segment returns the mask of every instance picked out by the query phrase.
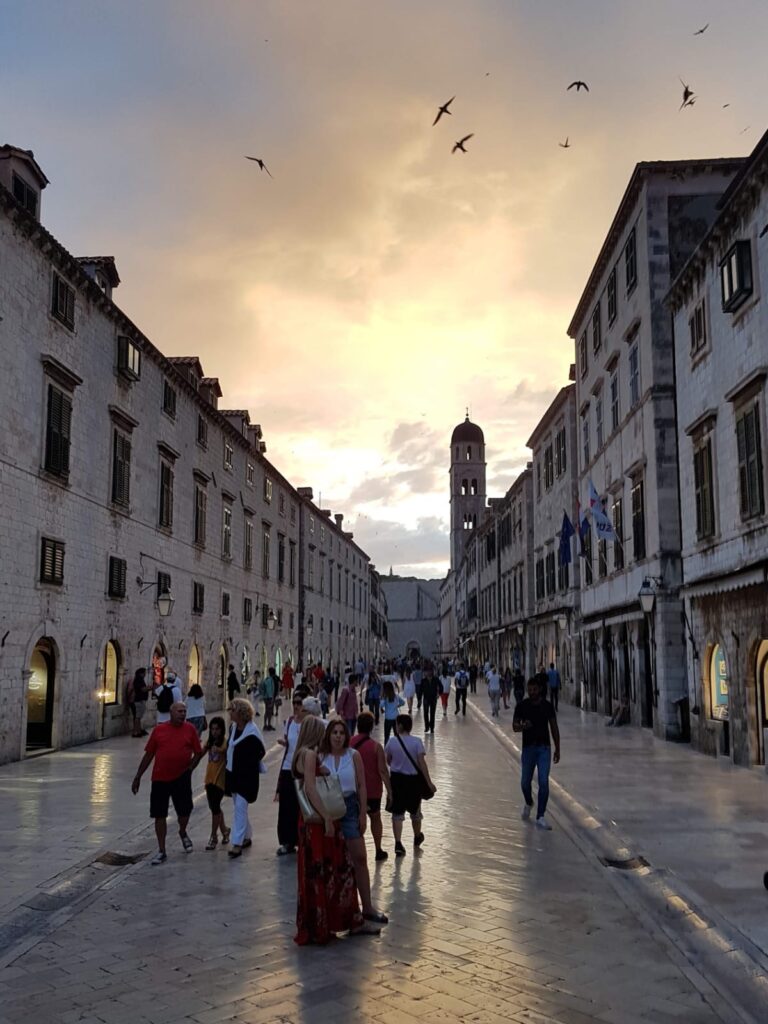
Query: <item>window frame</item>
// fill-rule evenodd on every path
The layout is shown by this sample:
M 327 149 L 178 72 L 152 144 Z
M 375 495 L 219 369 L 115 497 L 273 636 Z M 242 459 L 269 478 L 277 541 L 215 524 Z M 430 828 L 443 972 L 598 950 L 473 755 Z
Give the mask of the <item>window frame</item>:
M 643 560 L 647 557 L 645 498 L 644 478 L 638 477 L 632 481 L 631 498 L 632 531 L 633 539 L 633 558 L 636 563 Z
M 62 388 L 48 380 L 47 386 L 46 421 L 45 446 L 43 467 L 46 473 L 53 475 L 64 481 L 68 480 L 71 466 L 71 434 L 73 405 L 72 396 Z M 54 412 L 58 406 L 58 413 Z
M 142 356 L 141 349 L 137 343 L 127 335 L 117 335 L 117 370 L 119 375 L 130 382 L 135 382 L 141 379 L 141 360 Z
M 611 419 L 611 433 L 618 429 L 620 422 L 620 395 L 619 372 L 617 366 L 612 372 L 610 377 L 609 384 Z
M 742 521 L 748 521 L 765 513 L 764 471 L 762 445 L 762 432 L 760 418 L 760 400 L 754 397 L 751 401 L 740 407 L 736 414 L 735 427 L 739 483 L 739 508 Z M 747 425 L 751 419 L 753 425 L 752 436 L 755 443 L 751 452 L 747 451 Z
M 628 362 L 630 405 L 631 410 L 635 408 L 639 405 L 641 396 L 639 342 L 635 340 L 630 347 L 629 351 Z
M 751 243 L 749 239 L 739 239 L 732 245 L 721 260 L 719 265 L 722 307 L 723 313 L 735 313 L 754 292 L 754 279 Z
M 608 325 L 611 326 L 616 320 L 618 313 L 617 271 L 616 265 L 614 266 L 610 273 L 607 281 L 606 290 Z
M 705 299 L 703 296 L 695 306 L 689 319 L 690 355 L 694 359 L 708 348 L 708 339 L 707 322 L 705 306 Z
M 40 194 L 24 177 L 14 170 L 12 173 L 11 186 L 11 191 L 16 201 L 20 203 L 25 210 L 34 217 L 38 217 Z M 30 197 L 34 198 L 34 203 L 30 205 Z
M 193 543 L 198 547 L 205 548 L 206 544 L 207 520 L 207 490 L 203 484 L 195 482 L 195 502 L 193 516 Z
M 130 508 L 132 442 L 129 434 L 117 427 L 113 427 L 111 503 L 123 509 Z
M 625 275 L 625 284 L 627 295 L 630 295 L 634 290 L 637 284 L 638 277 L 637 270 L 637 238 L 636 227 L 632 227 L 624 247 Z
M 75 328 L 76 298 L 75 290 L 61 275 L 54 271 L 53 276 L 51 315 L 60 323 L 69 330 L 74 332 Z
M 127 590 L 127 560 L 118 556 L 110 555 L 108 561 L 107 588 L 107 596 L 111 599 L 120 600 L 126 598 Z
M 205 583 L 198 581 L 193 581 L 193 591 L 192 614 L 200 615 L 204 614 L 205 606 Z
M 225 498 L 222 503 L 222 538 L 221 557 L 225 560 L 231 560 L 233 547 L 233 503 Z
M 713 469 L 712 434 L 700 439 L 694 446 L 693 459 L 696 534 L 698 541 L 704 541 L 710 539 L 716 535 L 716 522 Z
M 592 347 L 593 355 L 596 355 L 600 350 L 602 346 L 602 331 L 601 304 L 599 299 L 593 310 L 591 321 L 592 341 Z
M 158 514 L 158 525 L 160 529 L 171 531 L 173 527 L 174 468 L 169 460 L 160 456 L 160 468 Z
M 52 538 L 41 536 L 39 583 L 47 585 L 62 586 L 64 582 L 64 563 L 66 546 L 64 542 Z M 45 570 L 50 566 L 50 571 Z
M 163 381 L 162 412 L 175 421 L 177 406 L 177 391 L 166 377 Z

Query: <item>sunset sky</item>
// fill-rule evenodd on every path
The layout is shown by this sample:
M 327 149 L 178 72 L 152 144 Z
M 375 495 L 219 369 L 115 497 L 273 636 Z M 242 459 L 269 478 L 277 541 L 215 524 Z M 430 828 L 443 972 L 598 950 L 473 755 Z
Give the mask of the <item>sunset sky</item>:
M 768 126 L 766 110 L 768 7 L 764 0 L 641 0 L 386 0 L 24 0 L 0 0 L 0 141 L 32 149 L 51 182 L 43 198 L 43 222 L 73 254 L 114 254 L 122 281 L 115 300 L 166 355 L 198 354 L 207 375 L 220 377 L 224 408 L 247 408 L 264 429 L 269 458 L 297 485 L 312 485 L 326 507 L 339 511 L 380 570 L 438 576 L 447 568 L 449 434 L 468 406 L 487 440 L 489 496 L 503 493 L 527 460 L 526 439 L 568 373 L 574 355 L 565 331 L 632 169 L 638 160 L 745 155 Z M 698 103 L 680 113 L 681 77 L 694 88 Z M 452 113 L 431 127 L 438 105 L 455 94 Z M 466 154 L 450 152 L 455 139 L 472 132 Z M 575 78 L 589 82 L 590 94 L 565 91 Z M 273 179 L 243 156 L 263 157 Z

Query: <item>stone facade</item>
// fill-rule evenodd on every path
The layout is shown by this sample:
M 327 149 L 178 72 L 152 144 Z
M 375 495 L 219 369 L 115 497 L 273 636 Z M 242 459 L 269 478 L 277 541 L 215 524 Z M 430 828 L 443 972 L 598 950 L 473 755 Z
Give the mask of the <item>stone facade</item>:
M 391 575 L 381 577 L 381 587 L 387 603 L 388 617 L 389 649 L 394 656 L 404 656 L 413 653 L 434 660 L 440 656 L 441 648 L 440 621 L 440 581 L 419 579 L 414 577 L 400 577 Z
M 687 654 L 692 742 L 704 752 L 725 755 L 740 764 L 765 764 L 768 735 L 768 516 L 766 512 L 766 378 L 768 374 L 768 310 L 764 301 L 768 286 L 768 240 L 764 231 L 768 216 L 768 137 L 763 138 L 728 190 L 715 223 L 672 287 L 668 302 L 673 314 L 678 387 L 677 400 L 685 611 L 687 619 Z
M 14 167 L 42 189 L 44 182 L 24 152 L 0 146 L 0 341 L 5 371 L 0 382 L 0 518 L 0 762 L 23 757 L 27 748 L 64 747 L 121 732 L 126 726 L 123 699 L 126 682 L 139 665 L 159 674 L 173 667 L 184 686 L 200 681 L 211 709 L 220 706 L 228 664 L 234 664 L 242 676 L 298 657 L 304 593 L 299 567 L 307 502 L 267 458 L 261 431 L 244 410 L 220 411 L 218 381 L 205 377 L 196 357 L 167 359 L 111 300 L 119 279 L 112 259 L 93 257 L 76 260 L 38 223 L 39 205 L 12 195 Z M 368 644 L 368 559 L 345 534 L 342 554 L 361 583 L 341 618 L 345 630 L 359 623 L 361 644 Z M 170 615 L 161 616 L 158 596 L 168 589 L 174 601 Z

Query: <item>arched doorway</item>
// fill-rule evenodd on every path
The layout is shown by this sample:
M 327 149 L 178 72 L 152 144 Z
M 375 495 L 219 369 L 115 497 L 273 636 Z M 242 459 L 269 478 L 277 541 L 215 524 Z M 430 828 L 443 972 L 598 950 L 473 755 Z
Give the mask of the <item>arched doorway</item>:
M 760 642 L 756 657 L 755 672 L 756 694 L 756 715 L 758 764 L 766 764 L 766 742 L 768 738 L 768 639 Z
M 27 732 L 26 743 L 27 749 L 37 749 L 50 747 L 52 740 L 54 691 L 55 685 L 56 661 L 53 643 L 46 638 L 42 638 L 36 645 L 30 659 L 27 689 Z
M 251 672 L 251 655 L 247 644 L 243 644 L 240 661 L 240 669 L 241 683 L 247 687 Z
M 275 673 L 278 679 L 282 679 L 283 662 L 283 658 L 281 648 L 277 647 L 275 655 Z
M 188 689 L 193 685 L 200 683 L 200 658 L 198 646 L 193 643 L 190 649 L 188 673 Z
M 104 705 L 118 703 L 119 699 L 118 691 L 120 664 L 120 653 L 117 644 L 110 640 L 105 645 L 102 662 L 102 698 Z
M 163 644 L 159 641 L 155 646 L 153 650 L 151 662 L 151 683 L 153 687 L 161 685 L 164 681 L 167 662 L 167 653 Z
M 222 644 L 219 649 L 217 664 L 217 675 L 216 673 L 217 686 L 220 690 L 224 688 L 228 672 L 228 660 L 226 647 Z

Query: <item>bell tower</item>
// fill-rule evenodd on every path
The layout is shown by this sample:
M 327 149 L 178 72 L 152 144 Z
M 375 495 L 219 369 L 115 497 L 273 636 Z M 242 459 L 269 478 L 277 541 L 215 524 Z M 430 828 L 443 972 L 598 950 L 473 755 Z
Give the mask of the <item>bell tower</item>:
M 484 436 L 481 428 L 470 421 L 468 411 L 465 421 L 456 426 L 451 437 L 450 467 L 451 549 L 451 570 L 455 571 L 461 562 L 467 538 L 481 523 L 486 503 L 486 469 Z

